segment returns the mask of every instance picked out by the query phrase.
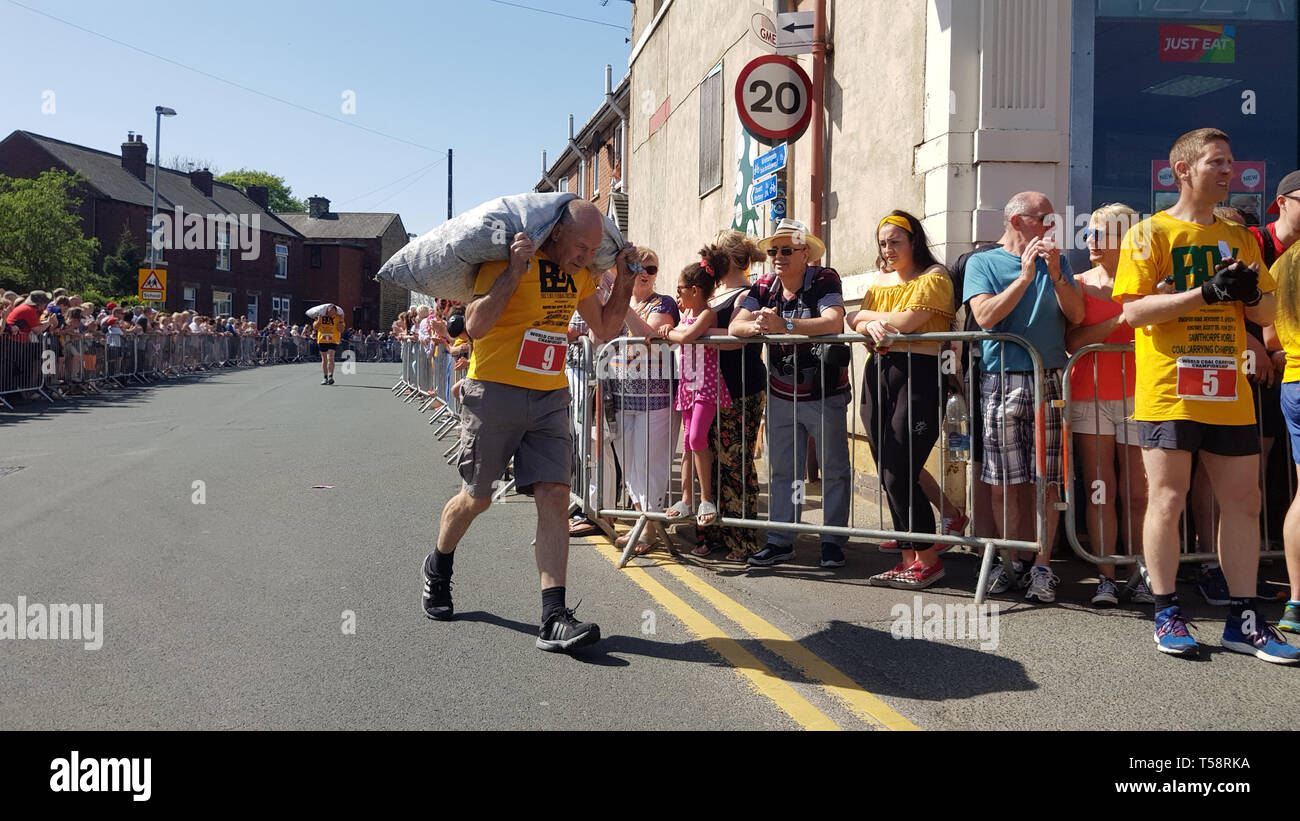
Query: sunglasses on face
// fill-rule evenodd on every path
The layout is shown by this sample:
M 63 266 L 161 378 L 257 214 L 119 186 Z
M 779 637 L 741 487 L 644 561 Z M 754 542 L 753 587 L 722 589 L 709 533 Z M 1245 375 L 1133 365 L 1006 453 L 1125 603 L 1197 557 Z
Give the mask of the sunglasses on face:
M 658 266 L 652 265 L 647 265 L 643 267 L 645 273 L 651 276 L 657 275 L 657 271 L 659 270 Z
M 779 253 L 783 256 L 790 256 L 796 251 L 805 249 L 789 246 L 781 246 L 778 248 L 769 248 L 766 252 L 769 257 L 776 257 Z

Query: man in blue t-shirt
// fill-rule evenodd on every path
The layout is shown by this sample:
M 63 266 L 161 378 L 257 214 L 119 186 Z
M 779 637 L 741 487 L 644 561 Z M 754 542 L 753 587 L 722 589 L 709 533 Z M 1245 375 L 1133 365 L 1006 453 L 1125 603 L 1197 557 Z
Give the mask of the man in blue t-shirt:
M 1028 574 L 1026 599 L 1053 602 L 1058 579 L 1049 569 L 1050 547 L 1055 537 L 1055 507 L 1062 481 L 1061 414 L 1052 401 L 1061 398 L 1061 372 L 1068 359 L 1063 338 L 1068 323 L 1080 323 L 1086 310 L 1083 295 L 1074 284 L 1069 265 L 1050 233 L 1054 211 L 1045 194 L 1024 191 L 1011 198 L 1004 210 L 1004 233 L 997 248 L 974 256 L 967 262 L 963 295 L 980 327 L 988 331 L 1021 335 L 1040 353 L 1044 370 L 1046 502 L 1047 518 L 1043 551 L 1034 556 L 1034 569 Z M 1003 539 L 1034 541 L 1036 533 L 1035 432 L 1034 382 L 1033 361 L 1023 346 L 997 341 L 982 342 L 981 407 L 985 422 L 982 480 L 993 485 L 993 510 Z M 1027 552 L 1009 566 L 996 566 L 990 578 L 990 593 L 1002 593 L 1018 583 Z

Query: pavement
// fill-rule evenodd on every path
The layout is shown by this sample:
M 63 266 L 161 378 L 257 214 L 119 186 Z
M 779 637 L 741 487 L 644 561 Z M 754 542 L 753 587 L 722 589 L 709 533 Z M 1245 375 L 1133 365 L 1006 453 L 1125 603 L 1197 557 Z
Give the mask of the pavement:
M 102 604 L 102 647 L 88 650 L 80 640 L 0 639 L 0 728 L 7 729 L 1018 729 L 1295 729 L 1300 721 L 1286 706 L 1300 672 L 1220 649 L 1221 613 L 1184 588 L 1182 601 L 1200 622 L 1201 660 L 1174 659 L 1155 652 L 1149 606 L 1098 611 L 1088 605 L 1092 568 L 1060 552 L 1052 565 L 1063 580 L 1056 606 L 999 597 L 995 636 L 935 635 L 935 604 L 951 629 L 972 598 L 979 559 L 962 548 L 946 555 L 947 578 L 921 594 L 866 586 L 867 577 L 895 563 L 871 544 L 850 541 L 845 569 L 820 570 L 815 536 L 799 542 L 795 562 L 764 570 L 653 553 L 620 570 L 614 548 L 603 538 L 574 539 L 570 552 L 569 604 L 602 627 L 602 641 L 568 656 L 534 649 L 541 607 L 531 547 L 536 518 L 529 498 L 511 495 L 475 521 L 456 556 L 455 622 L 431 623 L 419 609 L 420 563 L 435 541 L 441 507 L 460 485 L 425 417 L 390 394 L 400 366 L 364 363 L 321 387 L 319 366 L 308 364 L 227 370 L 55 404 L 25 402 L 0 416 L 0 505 L 7 521 L 0 540 L 0 636 L 6 604 Z M 896 638 L 904 626 L 921 626 L 921 638 Z

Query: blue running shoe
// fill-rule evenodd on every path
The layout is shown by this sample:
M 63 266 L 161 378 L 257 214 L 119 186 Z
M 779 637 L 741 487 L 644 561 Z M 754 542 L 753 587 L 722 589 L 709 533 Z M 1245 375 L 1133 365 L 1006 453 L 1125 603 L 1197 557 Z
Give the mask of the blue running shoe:
M 1202 571 L 1198 579 L 1197 590 L 1207 603 L 1217 606 L 1229 606 L 1230 594 L 1226 580 L 1220 567 L 1215 566 Z
M 1196 656 L 1200 647 L 1188 631 L 1189 622 L 1181 616 L 1179 607 L 1173 606 L 1155 614 L 1155 640 L 1160 651 L 1169 654 L 1181 656 Z
M 793 560 L 794 554 L 793 544 L 784 546 L 768 543 L 763 549 L 747 557 L 747 564 L 751 566 L 769 566 Z
M 1282 617 L 1277 626 L 1281 630 L 1293 633 L 1300 633 L 1300 602 L 1288 601 Z
M 1243 623 L 1234 623 L 1231 618 L 1225 625 L 1222 642 L 1224 647 L 1239 652 L 1252 655 L 1269 662 L 1283 664 L 1300 662 L 1300 649 L 1289 645 L 1279 631 L 1270 625 L 1256 614 L 1255 632 L 1250 634 L 1243 632 Z

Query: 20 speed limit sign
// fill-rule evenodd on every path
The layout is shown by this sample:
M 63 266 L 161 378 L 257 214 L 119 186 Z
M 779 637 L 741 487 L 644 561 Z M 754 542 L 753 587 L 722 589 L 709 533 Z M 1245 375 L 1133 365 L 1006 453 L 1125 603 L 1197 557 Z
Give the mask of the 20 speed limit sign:
M 811 117 L 811 81 L 795 61 L 781 55 L 765 55 L 751 61 L 741 71 L 737 80 L 735 95 L 739 115 L 747 130 L 760 137 L 772 140 L 789 140 L 800 134 L 807 126 Z

